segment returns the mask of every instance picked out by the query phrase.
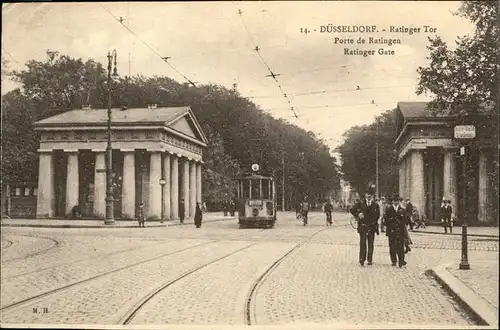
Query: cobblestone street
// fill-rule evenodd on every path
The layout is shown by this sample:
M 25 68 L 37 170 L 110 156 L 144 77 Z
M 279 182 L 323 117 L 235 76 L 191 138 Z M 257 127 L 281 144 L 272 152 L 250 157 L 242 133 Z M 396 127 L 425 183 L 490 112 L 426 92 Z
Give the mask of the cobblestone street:
M 460 262 L 460 237 L 419 233 L 411 233 L 414 244 L 407 257 L 408 265 L 401 269 L 390 266 L 387 239 L 383 233 L 375 239 L 374 265 L 360 267 L 357 261 L 358 237 L 346 214 L 335 214 L 333 227 L 326 227 L 323 214 L 312 213 L 309 225 L 304 227 L 291 213 L 279 214 L 277 226 L 272 229 L 238 229 L 237 220 L 206 222 L 200 230 L 190 226 L 139 228 L 23 228 L 3 227 L 1 234 L 1 324 L 187 324 L 267 325 L 299 323 L 383 325 L 424 325 L 461 326 L 475 324 L 466 312 L 430 277 L 425 274 L 428 269 L 444 263 Z M 498 264 L 498 239 L 469 238 L 469 257 L 472 267 Z M 476 291 L 498 309 L 498 273 L 494 276 L 485 275 L 482 281 L 492 284 L 492 291 L 478 285 Z M 476 279 L 465 276 L 465 280 L 474 283 Z

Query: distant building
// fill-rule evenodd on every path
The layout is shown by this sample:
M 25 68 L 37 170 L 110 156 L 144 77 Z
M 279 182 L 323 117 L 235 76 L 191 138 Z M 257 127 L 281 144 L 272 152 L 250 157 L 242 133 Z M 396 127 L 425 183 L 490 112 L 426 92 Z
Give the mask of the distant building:
M 154 107 L 119 110 L 113 108 L 111 129 L 114 209 L 116 218 L 136 218 L 139 204 L 144 201 L 145 216 L 153 218 L 178 218 L 178 205 L 181 197 L 185 202 L 186 217 L 194 215 L 196 202 L 201 201 L 201 176 L 203 151 L 207 144 L 207 140 L 190 107 L 158 108 Z M 38 184 L 10 185 L 10 201 L 3 213 L 13 214 L 15 198 L 36 202 L 36 216 L 40 218 L 64 217 L 71 213 L 74 206 L 78 205 L 85 217 L 101 218 L 105 216 L 106 174 L 105 169 L 107 137 L 107 109 L 87 109 L 69 111 L 34 123 L 35 130 L 41 133 L 39 156 L 39 177 Z M 160 186 L 160 179 L 165 179 L 165 184 Z
M 399 193 L 402 197 L 410 199 L 412 203 L 421 212 L 425 213 L 429 221 L 440 222 L 440 212 L 441 200 L 444 198 L 452 201 L 452 206 L 457 215 L 459 223 L 466 216 L 469 224 L 498 224 L 498 198 L 495 192 L 495 188 L 498 184 L 498 159 L 499 144 L 498 137 L 492 136 L 492 131 L 498 131 L 497 123 L 488 122 L 484 116 L 478 115 L 473 118 L 476 128 L 476 136 L 466 154 L 468 166 L 465 175 L 467 179 L 465 197 L 462 189 L 463 173 L 459 151 L 460 146 L 454 139 L 454 127 L 456 123 L 456 117 L 446 116 L 433 116 L 426 107 L 427 103 L 423 102 L 400 102 L 397 107 L 398 121 L 398 136 L 395 142 L 397 148 L 399 165 Z M 466 209 L 464 209 L 461 202 L 466 197 Z

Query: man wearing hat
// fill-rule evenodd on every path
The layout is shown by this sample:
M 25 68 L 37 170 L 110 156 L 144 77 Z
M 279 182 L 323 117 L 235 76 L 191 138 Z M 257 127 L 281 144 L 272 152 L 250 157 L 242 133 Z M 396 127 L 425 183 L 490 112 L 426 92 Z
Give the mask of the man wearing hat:
M 402 199 L 398 195 L 394 195 L 391 200 L 386 210 L 385 220 L 386 226 L 386 235 L 388 238 L 390 255 L 392 266 L 396 266 L 397 263 L 401 269 L 406 264 L 404 246 L 406 226 L 405 219 L 405 208 L 401 205 Z
M 366 260 L 368 265 L 372 265 L 372 260 L 374 248 L 374 241 L 375 233 L 379 234 L 378 227 L 378 220 L 380 216 L 380 209 L 378 204 L 374 200 L 374 187 L 370 186 L 365 193 L 365 199 L 359 201 L 351 208 L 350 213 L 357 219 L 358 223 L 357 230 L 360 237 L 360 241 L 359 262 L 362 267 Z

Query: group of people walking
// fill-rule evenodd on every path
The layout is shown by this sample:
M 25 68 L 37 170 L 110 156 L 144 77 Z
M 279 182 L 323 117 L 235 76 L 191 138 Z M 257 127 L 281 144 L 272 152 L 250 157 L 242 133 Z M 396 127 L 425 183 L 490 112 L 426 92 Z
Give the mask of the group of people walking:
M 198 202 L 196 206 L 194 217 L 194 223 L 196 227 L 196 228 L 200 228 L 202 224 L 203 214 L 202 210 L 202 206 L 200 202 Z M 141 202 L 139 206 L 138 219 L 139 227 L 145 227 L 145 222 L 146 220 L 144 212 L 144 203 Z M 179 203 L 179 210 L 178 208 L 180 224 L 184 224 L 185 214 L 185 206 L 184 199 L 181 199 Z M 161 219 L 161 223 L 163 223 L 163 220 Z
M 409 201 L 406 202 L 397 195 L 394 195 L 382 206 L 374 200 L 374 190 L 371 186 L 365 193 L 365 199 L 359 201 L 350 209 L 350 213 L 356 218 L 358 222 L 357 231 L 360 237 L 359 248 L 359 262 L 362 267 L 366 263 L 372 266 L 373 259 L 375 235 L 379 235 L 380 231 L 385 232 L 388 238 L 390 259 L 393 267 L 397 265 L 401 268 L 407 264 L 405 260 L 405 254 L 411 251 L 410 244 L 412 243 L 406 226 L 410 225 L 412 230 L 411 219 L 412 206 Z M 381 219 L 380 230 L 378 220 Z

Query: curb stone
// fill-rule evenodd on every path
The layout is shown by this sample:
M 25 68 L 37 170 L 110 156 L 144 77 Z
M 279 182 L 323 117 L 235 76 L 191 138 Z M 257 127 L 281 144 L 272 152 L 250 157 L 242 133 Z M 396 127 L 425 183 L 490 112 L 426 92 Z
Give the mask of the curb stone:
M 440 265 L 426 271 L 426 274 L 432 275 L 437 282 L 449 293 L 457 300 L 459 304 L 471 314 L 478 325 L 486 326 L 490 326 L 498 330 L 498 311 L 486 301 L 456 277 L 449 272 L 446 268 L 451 266 L 452 262 L 448 264 Z
M 56 225 L 42 224 L 26 224 L 28 223 L 20 224 L 6 224 L 2 223 L 0 227 L 22 227 L 45 228 L 71 228 L 78 229 L 87 228 L 91 229 L 98 228 L 112 228 L 116 229 L 133 228 L 139 228 L 139 225 L 125 225 L 127 226 L 119 225 L 96 225 L 60 224 Z M 162 224 L 157 224 L 146 226 L 146 228 L 164 227 L 181 226 L 192 225 L 195 223 L 192 221 L 181 223 L 177 222 L 173 223 L 168 223 L 172 221 L 166 221 Z M 234 220 L 237 218 L 231 217 L 227 217 L 227 218 L 207 220 L 202 221 L 205 223 L 212 222 L 218 222 L 223 221 Z
M 438 235 L 445 235 L 443 232 L 431 231 L 424 231 L 414 230 L 409 232 L 412 233 L 429 234 Z M 467 236 L 474 237 L 481 237 L 494 238 L 498 239 L 500 238 L 498 235 L 482 234 L 469 234 L 468 232 Z M 447 235 L 460 236 L 463 234 L 459 233 L 451 233 L 449 234 L 445 234 Z

